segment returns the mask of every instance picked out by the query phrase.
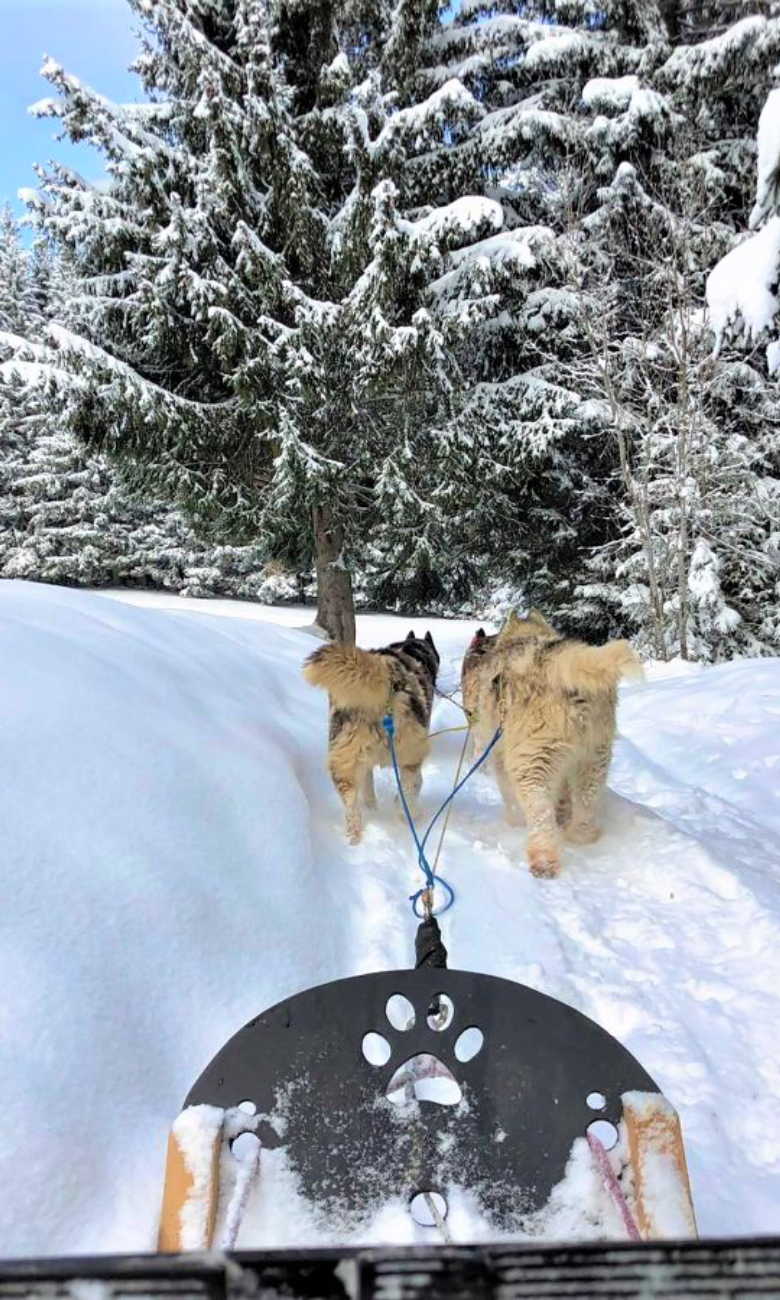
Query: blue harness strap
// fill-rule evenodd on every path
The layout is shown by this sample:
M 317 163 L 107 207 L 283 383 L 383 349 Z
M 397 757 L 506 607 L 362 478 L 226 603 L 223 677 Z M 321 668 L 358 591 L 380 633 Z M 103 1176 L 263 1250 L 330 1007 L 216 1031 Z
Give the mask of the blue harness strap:
M 461 789 L 487 758 L 501 736 L 502 728 L 498 727 L 488 746 L 444 801 L 430 822 L 422 840 L 420 839 L 404 793 L 394 741 L 395 726 L 392 714 L 388 713 L 383 720 L 383 727 L 388 737 L 394 773 L 401 802 L 418 854 L 418 863 L 425 876 L 426 882 L 425 886 L 410 897 L 415 915 L 420 919 L 424 916 L 418 910 L 418 903 L 422 895 L 428 890 L 433 890 L 436 884 L 440 885 L 447 896 L 444 904 L 436 914 L 441 914 L 449 909 L 455 901 L 455 891 L 449 883 L 435 875 L 425 855 L 425 846 L 438 819 Z

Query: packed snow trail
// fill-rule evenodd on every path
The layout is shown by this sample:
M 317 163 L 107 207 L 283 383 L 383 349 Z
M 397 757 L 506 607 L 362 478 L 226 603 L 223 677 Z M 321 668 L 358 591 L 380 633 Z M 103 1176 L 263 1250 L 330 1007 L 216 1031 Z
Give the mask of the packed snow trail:
M 394 807 L 391 773 L 377 781 L 380 806 L 357 849 L 343 839 L 341 809 L 325 771 L 326 701 L 299 674 L 312 637 L 280 622 L 305 624 L 311 612 L 141 596 L 112 597 L 6 582 L 0 588 L 4 866 L 0 951 L 0 1090 L 4 1107 L 0 1236 L 4 1254 L 142 1250 L 154 1245 L 167 1128 L 190 1084 L 224 1041 L 259 1010 L 320 981 L 412 963 L 414 924 L 407 896 L 422 883 L 408 832 Z M 442 924 L 452 966 L 518 979 L 591 1015 L 635 1054 L 680 1110 L 702 1234 L 776 1231 L 780 1197 L 780 816 L 775 793 L 780 772 L 780 663 L 763 659 L 662 678 L 624 692 L 603 839 L 594 846 L 567 849 L 560 879 L 535 881 L 524 863 L 524 831 L 505 826 L 492 777 L 478 773 L 458 798 L 439 867 L 458 893 Z M 442 656 L 442 687 L 454 688 L 473 622 L 360 617 L 360 643 L 374 646 L 430 627 Z M 423 825 L 450 789 L 463 737 L 437 736 L 422 791 Z M 460 724 L 456 706 L 439 701 L 433 729 Z

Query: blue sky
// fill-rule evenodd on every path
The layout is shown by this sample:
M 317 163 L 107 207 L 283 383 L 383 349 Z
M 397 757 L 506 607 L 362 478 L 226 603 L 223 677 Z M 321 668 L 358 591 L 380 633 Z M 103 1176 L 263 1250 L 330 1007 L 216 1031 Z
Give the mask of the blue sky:
M 90 179 L 99 177 L 103 171 L 100 155 L 86 145 L 75 146 L 54 140 L 58 124 L 52 119 L 35 120 L 26 110 L 31 103 L 55 92 L 39 74 L 44 55 L 50 55 L 86 83 L 111 98 L 128 102 L 142 97 L 139 80 L 126 71 L 138 48 L 132 34 L 138 23 L 125 0 L 0 0 L 0 203 L 8 199 L 17 213 L 24 211 L 15 194 L 20 186 L 35 186 L 36 180 L 31 165 L 55 158 L 69 163 Z

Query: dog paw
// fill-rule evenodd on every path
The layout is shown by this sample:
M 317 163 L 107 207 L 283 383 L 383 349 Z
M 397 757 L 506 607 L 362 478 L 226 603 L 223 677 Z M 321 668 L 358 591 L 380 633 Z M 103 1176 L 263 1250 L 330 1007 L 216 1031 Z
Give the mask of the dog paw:
M 503 811 L 503 818 L 506 824 L 511 827 L 520 827 L 523 823 L 523 819 L 521 814 L 518 809 L 512 808 L 505 805 Z
M 600 826 L 595 823 L 576 824 L 572 823 L 566 827 L 564 832 L 567 840 L 571 843 L 580 845 L 584 845 L 594 843 L 600 838 L 602 831 Z
M 362 824 L 349 823 L 345 828 L 347 841 L 351 845 L 357 845 L 361 842 L 363 830 Z
M 528 855 L 531 874 L 535 877 L 541 879 L 549 879 L 557 877 L 560 873 L 561 866 L 559 857 L 548 850 L 535 850 L 531 848 Z
M 415 822 L 419 819 L 419 804 L 415 797 L 407 794 L 406 799 L 406 804 L 410 815 Z M 403 804 L 399 796 L 395 798 L 395 808 L 396 814 L 401 821 L 406 821 L 406 815 Z

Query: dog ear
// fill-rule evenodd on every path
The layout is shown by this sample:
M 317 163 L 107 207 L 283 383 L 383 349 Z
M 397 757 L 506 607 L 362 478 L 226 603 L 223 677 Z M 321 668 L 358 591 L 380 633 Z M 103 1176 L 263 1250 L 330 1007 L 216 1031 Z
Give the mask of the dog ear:
M 544 628 L 552 631 L 553 630 L 550 625 L 541 613 L 533 607 L 528 616 L 528 621 L 533 622 Z
M 427 631 L 424 638 L 425 642 L 430 646 L 433 652 L 436 657 L 437 661 L 439 660 L 438 652 L 436 648 L 435 643 L 430 631 Z
M 426 631 L 424 639 L 426 642 L 432 645 L 434 644 L 432 636 L 430 631 Z
M 475 635 L 475 639 L 481 640 L 485 638 L 486 634 L 484 628 L 479 628 Z
M 412 641 L 417 639 L 414 630 L 410 630 L 407 634 L 406 641 Z

